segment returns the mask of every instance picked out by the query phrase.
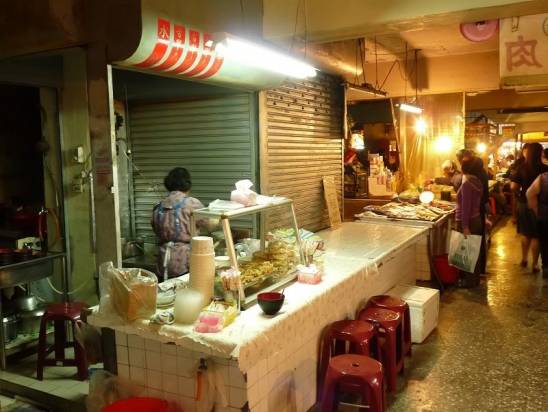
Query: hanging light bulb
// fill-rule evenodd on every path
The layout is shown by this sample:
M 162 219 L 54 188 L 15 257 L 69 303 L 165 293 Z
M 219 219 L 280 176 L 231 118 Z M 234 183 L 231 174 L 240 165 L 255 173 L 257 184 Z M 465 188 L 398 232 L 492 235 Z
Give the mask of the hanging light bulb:
M 453 143 L 452 139 L 448 136 L 439 136 L 434 143 L 435 147 L 435 150 L 440 153 L 445 153 L 450 151 L 453 145 Z
M 427 128 L 427 124 L 425 120 L 421 117 L 419 118 L 418 118 L 415 124 L 415 131 L 419 134 L 423 134 L 426 132 Z
M 485 143 L 481 142 L 477 144 L 476 148 L 477 152 L 482 154 L 486 152 L 487 148 L 487 145 Z

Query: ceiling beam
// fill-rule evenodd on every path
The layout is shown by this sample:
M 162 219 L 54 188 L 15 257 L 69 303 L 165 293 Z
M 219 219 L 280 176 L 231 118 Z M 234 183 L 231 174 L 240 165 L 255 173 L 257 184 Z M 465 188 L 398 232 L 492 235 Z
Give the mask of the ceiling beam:
M 388 33 L 421 29 L 427 27 L 500 18 L 544 13 L 548 11 L 548 1 L 544 0 L 438 0 L 434 1 L 422 0 L 409 1 L 405 0 L 349 0 L 343 1 L 321 0 L 263 0 L 263 36 L 274 42 L 286 44 L 296 37 L 305 38 L 310 42 L 323 42 L 344 40 Z

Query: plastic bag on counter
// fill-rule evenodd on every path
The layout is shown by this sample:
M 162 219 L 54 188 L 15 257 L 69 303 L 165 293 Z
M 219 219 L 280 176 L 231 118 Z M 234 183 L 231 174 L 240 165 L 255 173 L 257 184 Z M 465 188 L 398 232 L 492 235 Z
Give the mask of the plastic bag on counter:
M 80 345 L 84 348 L 88 364 L 94 364 L 103 362 L 102 343 L 100 329 L 81 321 L 77 321 L 75 329 L 75 338 Z
M 253 206 L 257 204 L 257 194 L 250 189 L 254 185 L 249 179 L 245 179 L 239 181 L 235 183 L 236 189 L 231 192 L 231 201 L 239 203 L 245 206 Z
M 101 297 L 99 308 L 99 314 L 107 317 L 111 317 L 114 323 L 121 321 L 120 323 L 132 322 L 138 319 L 148 319 L 156 312 L 156 305 L 158 281 L 155 274 L 146 270 L 138 268 L 115 268 L 111 262 L 101 264 L 100 268 L 99 279 L 100 283 Z

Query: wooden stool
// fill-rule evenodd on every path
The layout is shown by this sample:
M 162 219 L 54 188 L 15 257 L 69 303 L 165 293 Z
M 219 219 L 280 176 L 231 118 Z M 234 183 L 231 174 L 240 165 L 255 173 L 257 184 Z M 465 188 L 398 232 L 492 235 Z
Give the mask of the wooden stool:
M 412 347 L 411 336 L 411 331 L 410 312 L 409 305 L 402 299 L 396 296 L 384 295 L 377 295 L 370 299 L 366 307 L 374 307 L 392 310 L 398 312 L 403 318 L 403 328 L 404 350 L 405 355 L 411 356 Z
M 87 366 L 86 355 L 83 347 L 75 339 L 71 342 L 67 341 L 65 322 L 71 322 L 73 338 L 75 334 L 75 325 L 80 318 L 81 310 L 87 306 L 83 303 L 75 303 L 57 303 L 49 304 L 41 320 L 38 347 L 37 376 L 37 380 L 43 380 L 43 371 L 45 366 L 56 366 L 60 364 L 63 366 L 77 366 L 78 379 L 83 380 L 87 379 Z M 54 323 L 54 343 L 51 347 L 47 347 L 47 326 L 50 321 Z M 74 348 L 74 359 L 67 359 L 65 356 L 65 349 L 71 346 Z M 46 359 L 51 352 L 55 353 L 54 359 Z
M 324 383 L 324 389 L 321 399 L 321 412 L 332 412 L 337 410 L 338 396 L 339 392 L 357 394 L 361 395 L 362 400 L 362 404 L 367 405 L 370 411 L 375 412 L 384 412 L 383 366 L 377 361 L 364 355 L 347 354 L 333 357 L 330 360 Z
M 381 345 L 382 355 L 382 362 L 386 374 L 387 386 L 392 393 L 396 392 L 397 386 L 397 374 L 404 369 L 403 325 L 401 315 L 397 312 L 390 310 L 381 308 L 369 307 L 360 312 L 359 319 L 372 323 L 376 327 L 378 335 L 384 341 Z

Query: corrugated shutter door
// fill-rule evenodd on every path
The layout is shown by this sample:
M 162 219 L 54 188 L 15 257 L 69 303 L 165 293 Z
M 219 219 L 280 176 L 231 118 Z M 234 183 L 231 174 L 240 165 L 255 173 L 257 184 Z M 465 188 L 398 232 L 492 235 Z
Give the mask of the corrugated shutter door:
M 133 171 L 134 189 L 135 235 L 143 237 L 149 242 L 153 242 L 155 238 L 150 226 L 152 208 L 167 194 L 163 185 L 163 179 L 172 168 L 179 166 L 188 168 L 192 176 L 193 186 L 191 195 L 206 205 L 217 198 L 229 199 L 236 180 L 248 178 L 255 182 L 256 170 L 256 99 L 254 94 L 239 94 L 234 95 L 189 101 L 139 104 L 130 106 L 129 115 L 130 119 L 129 124 L 133 161 L 138 171 Z
M 261 187 L 263 192 L 273 195 L 285 196 L 294 199 L 299 226 L 314 231 L 328 227 L 328 218 L 323 197 L 322 176 L 334 176 L 340 196 L 339 206 L 342 211 L 342 175 L 343 129 L 342 125 L 343 109 L 343 91 L 338 80 L 328 75 L 319 73 L 317 77 L 311 80 L 287 83 L 280 87 L 261 93 L 260 103 L 261 133 Z M 281 216 L 271 216 L 270 223 L 281 218 Z

